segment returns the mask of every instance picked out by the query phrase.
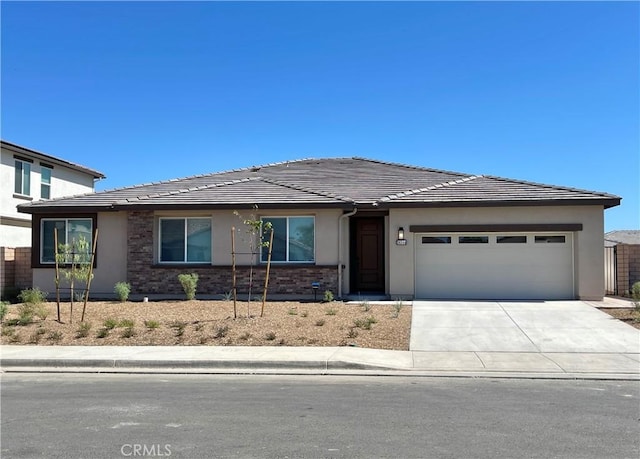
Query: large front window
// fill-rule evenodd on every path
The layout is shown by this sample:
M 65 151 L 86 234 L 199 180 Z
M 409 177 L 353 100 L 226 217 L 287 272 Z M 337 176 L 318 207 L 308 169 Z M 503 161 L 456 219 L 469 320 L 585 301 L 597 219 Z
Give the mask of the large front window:
M 274 262 L 315 262 L 315 222 L 314 217 L 265 217 L 261 219 L 263 223 L 271 223 L 273 231 L 273 243 L 271 260 Z M 267 262 L 269 247 L 263 247 L 261 255 L 261 261 Z M 268 230 L 264 236 L 264 240 L 268 242 L 269 236 Z
M 14 192 L 21 195 L 30 196 L 30 178 L 31 164 L 28 162 L 19 160 L 15 160 L 15 185 Z
M 79 218 L 77 219 L 45 219 L 41 220 L 41 263 L 55 263 L 55 257 L 56 253 L 55 246 L 54 232 L 57 232 L 58 245 L 67 245 L 70 250 L 76 250 L 79 242 L 83 239 L 88 245 L 87 253 L 91 253 L 93 219 Z
M 211 262 L 211 218 L 160 218 L 160 225 L 159 262 L 164 263 L 206 263 Z

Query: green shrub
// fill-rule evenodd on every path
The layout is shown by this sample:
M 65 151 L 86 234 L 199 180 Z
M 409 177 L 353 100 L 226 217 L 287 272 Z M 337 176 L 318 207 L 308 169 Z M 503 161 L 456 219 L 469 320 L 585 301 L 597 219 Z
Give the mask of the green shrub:
M 315 323 L 316 326 L 323 326 L 325 324 L 325 320 L 323 319 L 318 319 Z
M 146 320 L 144 323 L 147 328 L 150 329 L 155 329 L 159 328 L 160 324 L 158 321 L 154 320 Z
M 277 335 L 273 332 L 268 332 L 265 336 L 265 340 L 270 341 L 271 341 L 275 340 L 276 336 Z
M 337 314 L 337 310 L 333 308 L 330 308 L 325 311 L 326 316 L 327 315 L 332 316 Z
M 330 302 L 334 301 L 334 296 L 332 292 L 330 290 L 326 290 L 324 293 L 323 301 L 326 302 Z
M 58 342 L 59 341 L 63 338 L 63 334 L 59 331 L 52 331 L 47 335 L 47 339 L 49 340 Z
M 226 325 L 222 325 L 224 326 L 219 326 L 215 328 L 213 336 L 216 339 L 225 337 L 229 331 L 229 327 Z
M 297 309 L 295 308 L 291 308 L 288 310 L 288 314 L 291 315 L 297 315 L 298 313 Z
M 130 283 L 126 282 L 117 282 L 114 287 L 114 291 L 116 294 L 118 299 L 122 302 L 126 302 L 127 301 L 131 291 L 131 287 Z
M 401 299 L 397 299 L 394 304 L 393 306 L 394 310 L 394 312 L 392 315 L 393 318 L 398 318 L 399 316 L 399 314 L 403 306 L 403 303 Z
M 38 304 L 34 306 L 34 313 L 39 319 L 43 321 L 47 318 L 49 314 L 49 310 L 47 306 L 44 304 Z
M 118 323 L 118 327 L 125 328 L 133 328 L 135 324 L 135 321 L 130 319 L 123 319 Z
M 0 323 L 3 321 L 8 312 L 8 307 L 9 303 L 3 301 L 1 302 L 0 303 Z
M 124 338 L 129 338 L 135 336 L 135 332 L 133 328 L 134 327 L 127 327 L 123 329 L 120 336 Z
M 633 303 L 635 307 L 639 312 L 640 310 L 640 282 L 635 282 L 632 286 L 631 291 L 631 295 Z
M 39 304 L 45 302 L 47 297 L 48 293 L 42 291 L 36 287 L 35 288 L 22 290 L 18 296 L 19 300 L 24 303 L 31 304 Z
M 81 322 L 79 325 L 78 329 L 76 331 L 76 337 L 79 338 L 87 337 L 91 328 L 91 323 L 87 322 Z
M 185 293 L 188 300 L 194 300 L 197 288 L 198 278 L 199 277 L 197 273 L 193 273 L 189 274 L 181 274 L 177 277 Z
M 118 326 L 118 322 L 117 320 L 112 318 L 107 318 L 103 323 L 104 328 L 108 330 L 111 330 L 117 327 Z
M 304 318 L 308 317 L 308 312 L 306 311 L 302 311 L 304 312 L 301 312 L 300 316 Z
M 97 331 L 96 336 L 98 338 L 103 338 L 107 337 L 109 333 L 109 329 L 102 327 Z
M 370 311 L 371 307 L 371 306 L 369 302 L 365 300 L 366 301 L 362 301 L 360 304 L 365 312 L 366 312 Z
M 377 320 L 372 316 L 370 316 L 364 319 L 356 319 L 355 318 L 354 323 L 357 328 L 360 328 L 366 330 L 370 330 L 373 324 L 377 323 Z
M 17 311 L 19 315 L 18 321 L 18 325 L 27 325 L 33 322 L 33 317 L 35 313 L 35 304 L 31 303 L 23 303 L 18 306 Z

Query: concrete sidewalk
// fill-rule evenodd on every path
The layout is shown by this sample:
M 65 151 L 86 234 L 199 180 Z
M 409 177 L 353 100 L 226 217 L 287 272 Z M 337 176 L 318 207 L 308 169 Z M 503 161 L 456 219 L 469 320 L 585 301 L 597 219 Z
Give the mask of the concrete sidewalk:
M 454 352 L 396 351 L 346 347 L 278 347 L 146 346 L 103 346 L 97 347 L 75 346 L 24 346 L 2 345 L 0 349 L 0 365 L 3 372 L 100 372 L 187 373 L 280 374 L 338 374 L 489 377 L 576 379 L 613 379 L 640 380 L 640 353 Z

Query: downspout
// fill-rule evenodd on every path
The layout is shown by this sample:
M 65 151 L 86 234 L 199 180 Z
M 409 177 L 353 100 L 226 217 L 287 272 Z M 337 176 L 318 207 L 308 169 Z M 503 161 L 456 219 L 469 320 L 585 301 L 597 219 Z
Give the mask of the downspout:
M 342 282 L 343 272 L 342 246 L 342 225 L 343 219 L 353 216 L 357 213 L 357 208 L 354 208 L 351 212 L 344 214 L 339 217 L 338 228 L 338 298 L 342 300 L 343 280 Z

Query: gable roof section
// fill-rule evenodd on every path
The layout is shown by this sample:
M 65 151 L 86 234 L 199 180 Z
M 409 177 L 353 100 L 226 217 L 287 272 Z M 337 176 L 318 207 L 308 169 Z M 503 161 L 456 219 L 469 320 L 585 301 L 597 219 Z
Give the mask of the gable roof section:
M 15 154 L 32 157 L 44 162 L 62 166 L 80 172 L 93 176 L 94 179 L 104 179 L 105 175 L 99 171 L 53 156 L 15 144 L 2 140 L 1 139 L 0 144 L 3 149 L 10 151 Z
M 340 208 L 349 209 L 355 206 L 363 208 L 466 206 L 594 204 L 610 207 L 620 204 L 620 197 L 609 194 L 487 176 L 477 176 L 354 157 L 346 158 L 307 159 L 277 163 L 117 189 L 77 196 L 29 203 L 19 206 L 20 211 L 28 213 L 84 212 L 88 211 L 133 209 L 242 208 L 257 205 L 261 208 Z
M 611 246 L 619 244 L 636 245 L 640 245 L 640 230 L 617 230 L 606 233 L 604 237 L 605 241 L 605 245 Z

